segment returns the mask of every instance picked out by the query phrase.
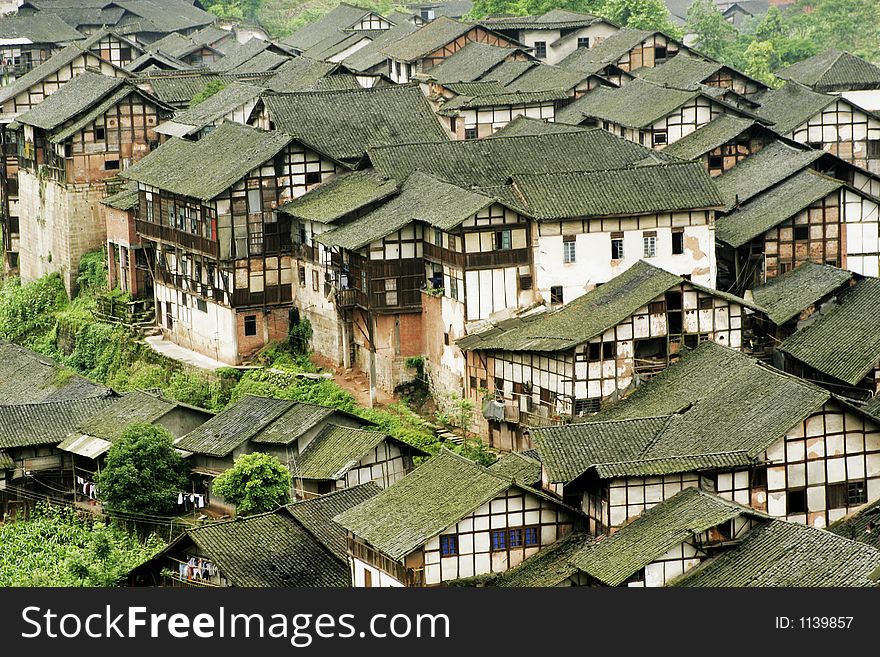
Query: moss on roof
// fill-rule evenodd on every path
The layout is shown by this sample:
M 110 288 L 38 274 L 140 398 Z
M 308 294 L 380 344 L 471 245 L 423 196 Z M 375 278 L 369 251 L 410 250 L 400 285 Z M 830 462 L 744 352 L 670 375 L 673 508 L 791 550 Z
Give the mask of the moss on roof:
M 701 83 L 724 67 L 721 63 L 711 61 L 687 51 L 683 51 L 656 67 L 644 67 L 636 70 L 632 73 L 640 78 L 660 85 L 676 87 L 691 86 Z
M 461 22 L 444 16 L 440 16 L 424 25 L 414 32 L 388 45 L 381 51 L 385 56 L 397 61 L 408 62 L 413 62 L 436 51 L 452 41 L 475 29 L 475 25 Z
M 337 480 L 343 478 L 346 472 L 353 467 L 373 449 L 390 437 L 380 431 L 367 430 L 327 424 L 299 455 L 293 457 L 293 474 L 296 478 L 322 480 Z
M 578 573 L 578 568 L 571 563 L 572 556 L 588 549 L 595 538 L 585 533 L 575 532 L 542 549 L 514 568 L 503 573 L 491 581 L 490 586 L 523 588 L 554 587 L 558 586 Z
M 348 224 L 316 236 L 317 240 L 326 245 L 355 250 L 398 230 L 416 220 L 421 221 L 444 230 L 450 230 L 493 203 L 494 199 L 445 182 L 421 172 L 415 172 L 403 183 L 399 194 L 386 203 Z
M 739 546 L 708 560 L 674 581 L 672 586 L 700 587 L 877 587 L 880 565 L 880 552 L 868 545 L 847 539 L 827 531 L 773 519 L 767 524 L 750 532 Z
M 86 419 L 116 403 L 117 398 L 109 396 L 26 404 L 0 405 L 0 448 L 16 448 L 41 445 L 56 445 L 60 443 Z
M 540 460 L 534 456 L 524 453 L 513 452 L 504 455 L 488 467 L 489 471 L 495 474 L 515 481 L 520 484 L 527 486 L 533 486 L 541 483 L 542 468 Z
M 442 84 L 473 81 L 485 76 L 491 77 L 491 69 L 521 50 L 517 48 L 506 47 L 476 42 L 468 42 L 465 46 L 443 60 L 424 74 L 428 77 Z
M 834 193 L 843 186 L 843 182 L 808 169 L 798 173 L 779 185 L 746 203 L 732 213 L 716 219 L 716 239 L 737 248 L 745 244 L 807 208 L 814 203 Z
M 387 58 L 382 52 L 384 48 L 412 33 L 418 29 L 411 21 L 405 21 L 397 24 L 384 32 L 370 43 L 344 58 L 343 62 L 345 66 L 353 70 L 366 72 L 383 65 Z
M 53 93 L 44 100 L 17 118 L 17 122 L 47 130 L 52 130 L 68 120 L 79 115 L 125 84 L 125 79 L 85 71 L 63 84 Z
M 790 271 L 771 279 L 764 284 L 752 290 L 755 303 L 762 307 L 771 321 L 778 325 L 783 324 L 794 318 L 802 311 L 842 287 L 853 278 L 852 272 L 832 266 L 806 261 Z
M 328 181 L 312 189 L 308 193 L 278 207 L 278 211 L 305 220 L 326 224 L 332 223 L 348 214 L 387 198 L 399 190 L 398 182 L 380 175 L 373 168 L 345 173 L 335 176 Z
M 880 550 L 880 500 L 863 507 L 854 513 L 828 527 L 829 531 L 845 538 L 867 544 Z M 880 400 L 880 396 L 875 399 Z
M 646 30 L 640 30 L 624 28 L 619 30 L 591 48 L 578 48 L 559 63 L 562 67 L 580 70 L 591 73 L 608 64 L 615 64 L 626 54 L 657 32 Z
M 134 423 L 155 423 L 170 412 L 182 406 L 178 403 L 150 392 L 138 390 L 126 393 L 119 398 L 112 404 L 99 412 L 89 417 L 77 426 L 78 431 L 85 434 L 112 442 L 117 439 L 128 426 Z M 209 419 L 213 414 L 205 410 L 192 408 L 193 411 L 202 413 L 205 420 Z
M 819 92 L 831 92 L 880 89 L 880 67 L 852 54 L 835 49 L 830 49 L 776 71 L 775 75 L 781 79 L 797 82 Z
M 203 200 L 210 200 L 244 177 L 248 172 L 269 160 L 289 144 L 292 138 L 284 133 L 273 131 L 269 132 L 231 122 L 225 122 L 213 130 L 210 134 L 196 142 L 173 138 L 127 169 L 122 175 L 131 180 L 174 193 Z M 199 176 L 193 176 L 192 171 L 199 171 Z
M 490 138 L 503 137 L 536 136 L 541 135 L 578 132 L 592 129 L 579 126 L 575 126 L 568 124 L 557 123 L 541 119 L 532 118 L 520 115 L 491 135 Z
M 233 586 L 248 587 L 345 587 L 350 585 L 350 576 L 347 562 L 343 562 L 284 510 L 207 525 L 188 530 L 187 534 L 194 542 L 219 568 Z
M 271 91 L 287 93 L 293 92 L 310 91 L 315 89 L 319 81 L 339 68 L 338 64 L 321 61 L 302 56 L 290 59 L 277 69 L 264 86 Z
M 144 72 L 132 81 L 139 85 L 148 85 L 154 95 L 164 102 L 174 105 L 189 105 L 191 99 L 205 89 L 207 85 L 214 81 L 218 81 L 226 87 L 236 82 L 250 82 L 254 84 L 260 84 L 272 75 L 271 73 L 261 74 L 220 74 L 201 71 L 162 71 L 158 72 Z
M 688 488 L 643 512 L 638 518 L 609 537 L 593 542 L 570 556 L 571 564 L 584 573 L 608 586 L 619 586 L 636 573 L 677 546 L 712 528 L 742 516 L 769 519 L 764 515 L 744 506 L 694 488 Z
M 655 154 L 652 150 L 616 136 L 600 128 L 578 132 L 507 137 L 479 140 L 437 141 L 429 143 L 414 143 L 370 149 L 369 156 L 376 169 L 385 175 L 398 180 L 404 180 L 416 169 L 463 187 L 488 187 L 506 184 L 511 174 L 533 174 L 597 170 L 625 167 Z
M 482 505 L 501 494 L 513 485 L 512 481 L 494 475 L 485 468 L 447 450 L 441 452 L 371 499 L 335 517 L 336 522 L 392 559 L 400 561 L 408 554 Z
M 766 91 L 757 98 L 761 105 L 758 113 L 764 118 L 774 123 L 773 128 L 781 134 L 789 133 L 799 126 L 818 114 L 830 104 L 838 100 L 837 96 L 818 93 L 796 83 L 789 82 L 779 89 Z
M 138 207 L 139 196 L 136 184 L 130 183 L 124 188 L 115 194 L 106 197 L 101 200 L 102 204 L 115 209 L 127 211 L 132 210 Z
M 35 44 L 55 44 L 85 39 L 84 35 L 66 23 L 57 16 L 51 14 L 37 15 L 21 15 L 13 14 L 0 17 L 0 38 L 5 40 L 18 39 L 26 39 Z
M 740 117 L 730 114 L 725 114 L 713 120 L 691 133 L 667 146 L 663 150 L 664 154 L 687 160 L 695 159 L 736 138 L 748 130 L 759 124 L 751 118 Z
M 555 89 L 536 91 L 518 91 L 509 89 L 504 91 L 481 93 L 472 96 L 460 95 L 455 97 L 444 103 L 439 113 L 443 115 L 458 115 L 461 110 L 500 106 L 512 106 L 529 105 L 542 103 L 547 104 L 567 98 L 565 91 Z
M 342 30 L 354 27 L 365 16 L 372 11 L 368 9 L 354 6 L 343 2 L 338 4 L 330 11 L 317 20 L 301 27 L 292 34 L 282 40 L 284 44 L 299 50 L 305 50 L 314 46 L 328 37 L 335 34 Z
M 176 113 L 171 121 L 175 124 L 190 126 L 193 132 L 214 123 L 237 109 L 246 105 L 258 97 L 263 91 L 261 87 L 240 82 L 236 82 L 226 86 L 222 89 L 196 105 Z
M 569 481 L 594 468 L 601 478 L 654 475 L 722 467 L 745 466 L 755 462 L 762 452 L 831 398 L 830 392 L 772 368 L 754 358 L 707 341 L 639 387 L 626 398 L 582 423 L 534 430 L 533 434 L 552 482 Z
M 557 112 L 556 121 L 578 124 L 587 119 L 597 119 L 635 128 L 643 128 L 651 125 L 702 94 L 698 88 L 680 89 L 662 86 L 636 79 L 618 88 L 598 87 Z
M 321 153 L 339 161 L 360 161 L 369 148 L 382 145 L 446 139 L 446 134 L 428 102 L 416 86 L 402 85 L 396 86 L 348 91 L 332 91 L 263 96 L 270 117 L 277 129 L 288 133 Z
M 531 92 L 551 90 L 569 92 L 589 79 L 590 75 L 584 73 L 546 64 L 538 64 L 530 68 L 510 82 L 508 86 L 512 90 L 523 92 Z M 486 77 L 492 77 L 491 73 Z
M 880 278 L 867 278 L 860 281 L 839 296 L 836 304 L 830 309 L 820 314 L 814 322 L 794 333 L 779 346 L 779 350 L 820 372 L 851 385 L 856 385 L 867 375 L 880 364 L 880 319 Z

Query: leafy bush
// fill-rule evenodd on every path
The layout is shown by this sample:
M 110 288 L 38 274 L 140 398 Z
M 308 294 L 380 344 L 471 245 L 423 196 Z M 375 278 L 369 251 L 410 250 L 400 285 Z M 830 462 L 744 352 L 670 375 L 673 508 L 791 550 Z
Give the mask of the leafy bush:
M 76 283 L 77 287 L 81 294 L 85 292 L 94 292 L 107 289 L 108 285 L 107 254 L 104 249 L 86 253 L 80 258 L 79 268 L 79 272 Z
M 238 515 L 247 515 L 271 511 L 290 501 L 291 475 L 285 466 L 275 457 L 265 453 L 256 452 L 238 457 L 233 467 L 214 479 L 213 491 L 236 505 Z
M 204 88 L 193 96 L 190 102 L 190 108 L 195 106 L 223 90 L 226 85 L 221 81 L 216 79 L 207 83 Z
M 144 423 L 130 425 L 113 444 L 107 453 L 105 469 L 98 476 L 97 484 L 102 499 L 110 510 L 147 514 L 170 514 L 176 510 L 177 494 L 187 486 L 189 466 L 174 449 L 172 435 L 162 427 Z
M 53 274 L 38 279 L 26 285 L 22 285 L 19 278 L 8 279 L 0 290 L 0 337 L 23 345 L 29 346 L 54 327 L 55 321 L 53 314 L 67 303 L 67 297 L 60 276 Z

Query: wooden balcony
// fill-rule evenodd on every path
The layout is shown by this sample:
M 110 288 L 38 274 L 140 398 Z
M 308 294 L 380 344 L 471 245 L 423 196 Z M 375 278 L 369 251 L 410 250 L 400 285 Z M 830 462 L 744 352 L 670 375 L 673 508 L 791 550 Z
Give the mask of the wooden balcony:
M 137 219 L 135 224 L 137 232 L 140 236 L 170 244 L 214 258 L 219 260 L 219 243 L 203 237 L 160 224 Z
M 283 304 L 292 302 L 292 286 L 289 284 L 283 285 L 266 286 L 264 290 L 260 292 L 256 292 L 246 289 L 237 289 L 233 292 L 232 299 L 232 303 L 233 307 L 265 306 L 272 305 Z

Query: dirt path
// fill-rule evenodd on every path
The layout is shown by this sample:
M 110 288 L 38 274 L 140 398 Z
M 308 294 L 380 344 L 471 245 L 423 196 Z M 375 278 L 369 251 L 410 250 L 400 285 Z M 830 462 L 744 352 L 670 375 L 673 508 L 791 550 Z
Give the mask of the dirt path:
M 328 359 L 312 354 L 311 361 L 318 367 L 333 374 L 333 379 L 336 384 L 353 395 L 359 405 L 368 408 L 370 404 L 369 385 L 367 375 L 359 370 L 342 368 L 335 365 Z M 394 396 L 388 394 L 381 389 L 377 387 L 377 407 L 385 406 L 400 401 Z

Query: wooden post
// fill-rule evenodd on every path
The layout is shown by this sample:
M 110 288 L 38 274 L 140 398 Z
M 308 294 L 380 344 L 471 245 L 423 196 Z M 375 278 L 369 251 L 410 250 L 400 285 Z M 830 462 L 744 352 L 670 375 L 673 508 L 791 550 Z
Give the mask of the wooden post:
M 375 343 L 375 334 L 373 313 L 369 311 L 368 316 L 369 342 L 370 342 L 369 351 L 369 407 L 374 408 L 377 400 L 376 389 L 376 371 L 375 354 L 376 350 Z

